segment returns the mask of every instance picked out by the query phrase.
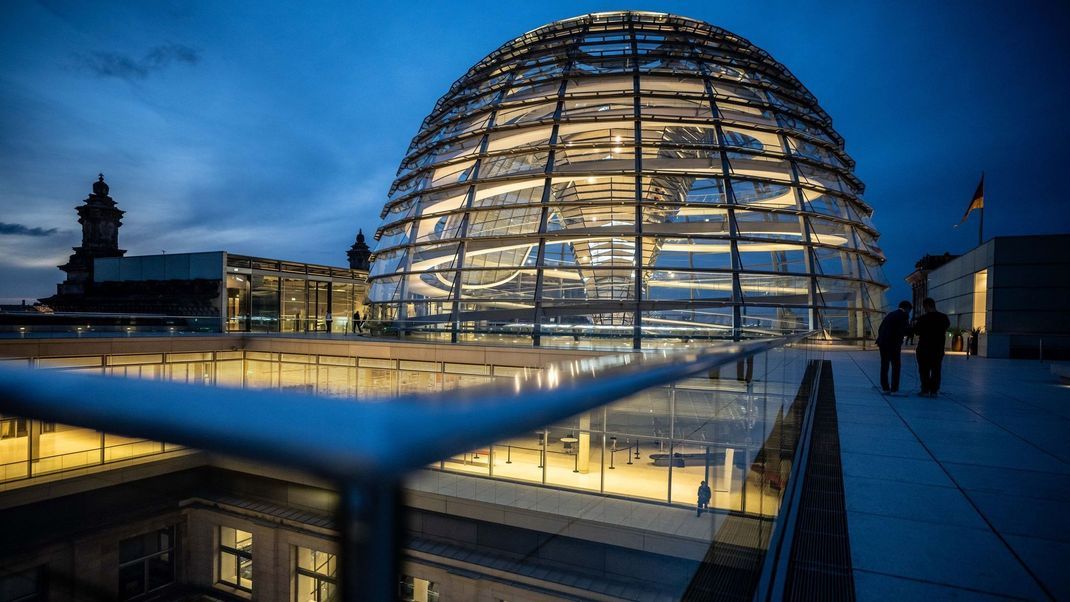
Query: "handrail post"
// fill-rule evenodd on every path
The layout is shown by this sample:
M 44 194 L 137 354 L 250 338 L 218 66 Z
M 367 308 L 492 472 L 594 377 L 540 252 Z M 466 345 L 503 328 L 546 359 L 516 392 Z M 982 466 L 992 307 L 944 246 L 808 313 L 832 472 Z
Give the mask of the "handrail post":
M 397 595 L 397 578 L 400 566 L 401 503 L 399 483 L 391 478 L 381 482 L 373 480 L 343 483 L 339 487 L 342 493 L 339 512 L 342 542 L 339 560 L 341 564 L 341 583 L 343 598 L 346 602 L 355 602 L 367 600 L 394 600 Z

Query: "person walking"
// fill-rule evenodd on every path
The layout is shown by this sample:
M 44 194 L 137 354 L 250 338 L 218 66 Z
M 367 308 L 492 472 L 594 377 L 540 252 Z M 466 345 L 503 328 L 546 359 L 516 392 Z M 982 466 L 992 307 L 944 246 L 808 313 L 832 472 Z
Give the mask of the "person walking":
M 924 298 L 922 305 L 925 313 L 917 319 L 916 329 L 918 337 L 916 352 L 921 388 L 920 395 L 924 397 L 936 397 L 940 388 L 942 364 L 946 334 L 950 326 L 950 321 L 947 315 L 937 311 L 935 301 L 931 298 Z
M 910 332 L 910 323 L 909 316 L 913 305 L 905 300 L 900 302 L 897 309 L 887 314 L 879 325 L 877 341 L 881 361 L 880 372 L 880 386 L 884 393 L 898 393 L 901 370 L 901 350 L 904 338 Z M 892 376 L 889 381 L 889 368 Z
M 701 516 L 704 509 L 708 509 L 708 505 L 712 496 L 711 488 L 708 486 L 707 481 L 703 480 L 698 488 L 697 495 L 698 499 L 697 506 L 697 516 Z
M 362 333 L 361 315 L 360 315 L 359 311 L 355 311 L 352 318 L 353 322 L 353 333 Z

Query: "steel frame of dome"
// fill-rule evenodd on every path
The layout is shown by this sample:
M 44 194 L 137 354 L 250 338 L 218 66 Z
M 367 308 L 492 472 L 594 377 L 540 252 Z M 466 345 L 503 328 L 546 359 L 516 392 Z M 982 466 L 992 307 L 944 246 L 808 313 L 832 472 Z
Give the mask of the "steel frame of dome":
M 535 346 L 554 336 L 566 341 L 623 336 L 639 349 L 644 338 L 731 338 L 814 329 L 843 340 L 869 338 L 887 286 L 870 207 L 859 198 L 864 186 L 853 174 L 854 163 L 817 100 L 786 68 L 743 38 L 703 22 L 660 13 L 617 12 L 590 14 L 545 25 L 503 45 L 468 71 L 438 102 L 414 138 L 388 195 L 369 280 L 372 319 L 457 340 L 475 332 L 530 336 Z

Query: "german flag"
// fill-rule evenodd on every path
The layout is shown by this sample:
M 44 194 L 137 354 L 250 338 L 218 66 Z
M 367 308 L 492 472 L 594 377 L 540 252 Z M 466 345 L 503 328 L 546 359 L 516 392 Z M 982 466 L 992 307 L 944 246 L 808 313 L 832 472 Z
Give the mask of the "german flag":
M 980 210 L 984 208 L 984 174 L 982 174 L 981 179 L 977 188 L 967 209 L 960 222 L 961 223 L 965 222 L 972 211 L 976 209 Z

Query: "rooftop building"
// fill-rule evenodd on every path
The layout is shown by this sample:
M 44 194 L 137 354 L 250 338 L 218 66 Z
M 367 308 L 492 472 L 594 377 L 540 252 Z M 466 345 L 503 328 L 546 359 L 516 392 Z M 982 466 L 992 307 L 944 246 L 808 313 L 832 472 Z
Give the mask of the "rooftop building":
M 1032 358 L 1065 359 L 1070 357 L 1070 262 L 1064 250 L 1070 247 L 1070 234 L 1055 235 L 1007 236 L 996 237 L 958 257 L 951 258 L 925 275 L 928 296 L 935 300 L 939 310 L 950 315 L 952 330 L 948 341 L 975 330 L 979 333 L 978 350 L 980 355 L 997 358 Z

